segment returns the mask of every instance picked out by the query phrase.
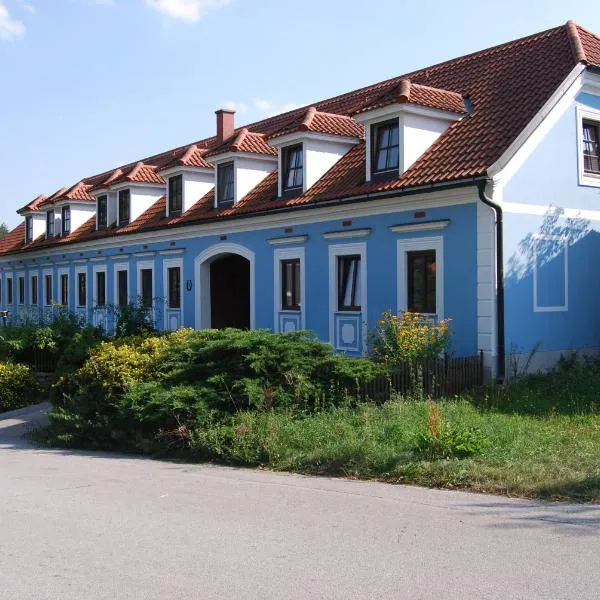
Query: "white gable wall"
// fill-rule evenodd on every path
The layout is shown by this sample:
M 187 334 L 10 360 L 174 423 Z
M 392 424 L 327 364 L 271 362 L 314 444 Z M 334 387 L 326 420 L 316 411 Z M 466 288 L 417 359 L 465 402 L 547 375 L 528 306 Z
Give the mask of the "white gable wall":
M 401 145 L 400 154 L 400 173 L 404 172 L 439 138 L 441 134 L 447 130 L 449 124 L 447 120 L 440 119 L 412 114 L 405 114 L 400 117 L 400 141 Z
M 130 186 L 130 222 L 134 221 L 138 218 L 156 202 L 160 198 L 165 195 L 165 191 L 163 187 L 143 186 Z
M 275 157 L 272 161 L 259 160 L 247 157 L 234 157 L 235 183 L 234 203 L 237 203 L 270 174 L 276 167 Z M 215 176 L 217 171 L 215 168 Z
M 326 141 L 308 137 L 303 139 L 304 167 L 304 186 L 303 191 L 307 191 L 315 183 L 345 155 L 354 144 Z

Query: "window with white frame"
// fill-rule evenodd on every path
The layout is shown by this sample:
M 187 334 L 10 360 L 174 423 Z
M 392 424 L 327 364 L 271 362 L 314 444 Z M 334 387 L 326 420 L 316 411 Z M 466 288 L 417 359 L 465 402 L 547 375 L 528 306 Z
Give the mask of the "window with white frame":
M 337 311 L 361 311 L 361 256 L 357 254 L 350 254 L 337 256 Z
M 12 305 L 14 300 L 13 295 L 13 278 L 14 277 L 10 276 L 6 278 L 7 292 L 7 303 L 8 305 Z
M 288 312 L 301 313 L 298 327 L 304 327 L 305 318 L 304 267 L 304 255 L 305 251 L 303 247 L 277 248 L 274 253 L 274 290 L 275 324 L 279 322 L 277 312 Z
M 95 290 L 94 294 L 96 307 L 106 307 L 106 300 L 107 296 L 106 291 L 106 268 L 101 270 L 96 270 L 95 273 L 94 286 L 95 284 Z
M 30 302 L 32 306 L 38 306 L 38 275 L 31 275 L 30 282 Z
M 24 305 L 25 303 L 25 277 L 23 276 L 18 276 L 18 304 L 20 305 Z
M 84 271 L 77 271 L 77 307 L 87 307 L 87 273 Z
M 128 290 L 128 270 L 124 269 L 116 270 L 116 284 L 117 304 L 119 307 L 123 307 L 127 306 L 129 301 Z
M 69 277 L 68 273 L 60 273 L 60 303 L 64 306 L 68 306 L 69 300 Z
M 142 308 L 151 308 L 153 304 L 154 292 L 154 271 L 152 262 L 145 262 L 143 263 L 138 263 L 138 276 L 137 280 L 138 286 L 138 294 Z
M 579 181 L 580 185 L 600 187 L 600 110 L 578 107 L 577 111 L 579 168 Z
M 444 318 L 444 306 L 443 275 L 444 271 L 443 256 L 443 237 L 432 237 L 401 239 L 397 240 L 397 263 L 398 267 L 397 296 L 398 311 L 408 311 L 433 316 L 439 319 Z
M 53 299 L 53 277 L 51 273 L 46 273 L 44 276 L 44 302 L 46 306 L 52 305 Z

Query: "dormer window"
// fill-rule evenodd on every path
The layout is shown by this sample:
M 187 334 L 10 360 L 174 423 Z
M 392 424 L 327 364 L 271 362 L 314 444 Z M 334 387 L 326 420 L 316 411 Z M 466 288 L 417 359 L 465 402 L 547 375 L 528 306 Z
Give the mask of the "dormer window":
M 284 171 L 283 176 L 283 184 L 282 191 L 285 196 L 300 194 L 303 188 L 303 148 L 301 143 L 296 145 L 282 148 L 282 162 Z
M 588 121 L 583 121 L 583 162 L 584 172 L 595 175 L 600 175 L 600 123 Z
M 371 170 L 374 179 L 390 179 L 399 176 L 399 123 L 397 119 L 373 125 L 371 131 L 371 139 L 373 143 Z
M 33 241 L 33 217 L 31 216 L 27 216 L 25 220 L 26 227 L 25 238 L 26 243 L 29 243 Z
M 183 198 L 183 179 L 182 175 L 169 177 L 169 186 L 168 191 L 169 205 L 168 212 L 169 216 L 178 216 L 182 214 Z
M 71 212 L 69 206 L 63 206 L 62 209 L 62 221 L 61 219 L 62 227 L 62 234 L 65 235 L 69 234 L 71 229 Z
M 98 197 L 97 202 L 97 217 L 98 229 L 103 229 L 107 228 L 108 224 L 108 197 L 105 195 Z
M 130 189 L 119 190 L 118 197 L 118 222 L 119 226 L 123 226 L 129 224 L 130 220 Z
M 46 212 L 46 237 L 49 238 L 54 237 L 54 210 L 51 210 Z
M 234 165 L 232 161 L 224 164 L 219 164 L 217 168 L 217 206 L 220 208 L 228 207 L 234 204 Z

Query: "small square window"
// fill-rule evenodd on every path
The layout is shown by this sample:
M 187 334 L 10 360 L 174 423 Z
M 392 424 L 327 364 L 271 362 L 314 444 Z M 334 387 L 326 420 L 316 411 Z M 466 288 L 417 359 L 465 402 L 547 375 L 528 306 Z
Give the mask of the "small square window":
M 588 121 L 583 121 L 583 162 L 584 172 L 587 174 L 600 175 L 600 123 Z
M 283 174 L 282 186 L 283 194 L 288 196 L 302 193 L 303 186 L 303 149 L 301 144 L 283 148 L 282 152 Z
M 176 216 L 181 215 L 183 202 L 183 180 L 182 175 L 169 177 L 169 216 Z
M 338 311 L 361 311 L 361 255 L 347 255 L 345 256 L 338 256 L 337 282 L 338 290 Z
M 383 123 L 372 125 L 371 132 L 372 156 L 371 161 L 371 172 L 374 179 L 386 179 L 398 177 L 399 173 L 399 124 L 398 120 L 394 120 Z
M 230 207 L 234 202 L 234 166 L 233 162 L 229 162 L 229 163 L 218 165 L 217 172 L 218 197 L 217 201 L 217 205 L 219 208 Z
M 118 194 L 118 222 L 119 226 L 123 226 L 129 224 L 130 220 L 130 192 L 129 188 L 124 190 L 120 190 Z

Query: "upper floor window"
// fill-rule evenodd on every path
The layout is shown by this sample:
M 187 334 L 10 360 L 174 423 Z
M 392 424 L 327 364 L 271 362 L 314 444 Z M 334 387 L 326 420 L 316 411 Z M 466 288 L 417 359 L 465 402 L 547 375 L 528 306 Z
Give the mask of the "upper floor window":
M 594 174 L 600 175 L 600 123 L 596 123 L 588 121 L 583 121 L 583 146 L 584 172 Z
M 97 203 L 97 207 L 98 229 L 105 229 L 108 225 L 108 216 L 107 212 L 108 210 L 108 199 L 106 195 L 98 197 Z
M 301 144 L 282 148 L 283 180 L 282 190 L 284 195 L 290 195 L 302 192 L 303 182 L 303 149 Z
M 374 178 L 391 178 L 397 176 L 399 171 L 399 124 L 397 120 L 387 122 L 373 125 L 371 131 L 372 155 L 371 171 Z
M 426 250 L 424 251 L 412 251 L 407 253 L 408 279 L 407 283 L 408 297 L 407 307 L 408 311 L 419 313 L 432 314 L 436 313 L 436 250 Z
M 51 210 L 46 213 L 46 237 L 49 238 L 54 236 L 54 210 Z
M 217 172 L 217 188 L 218 194 L 217 203 L 218 207 L 224 207 L 232 205 L 234 201 L 234 166 L 232 161 L 228 163 L 218 165 Z
M 361 311 L 361 255 L 344 255 L 338 257 L 338 276 L 337 280 L 338 288 L 338 311 Z
M 71 227 L 71 215 L 69 206 L 64 206 L 62 209 L 62 234 L 65 235 L 70 233 Z
M 183 180 L 182 175 L 178 175 L 169 178 L 169 187 L 168 191 L 169 203 L 169 216 L 177 216 L 182 213 L 183 199 Z
M 25 238 L 26 243 L 30 243 L 33 239 L 33 217 L 31 216 L 27 216 L 25 220 L 26 225 L 26 229 Z
M 119 190 L 118 197 L 118 221 L 119 227 L 130 223 L 130 189 Z

